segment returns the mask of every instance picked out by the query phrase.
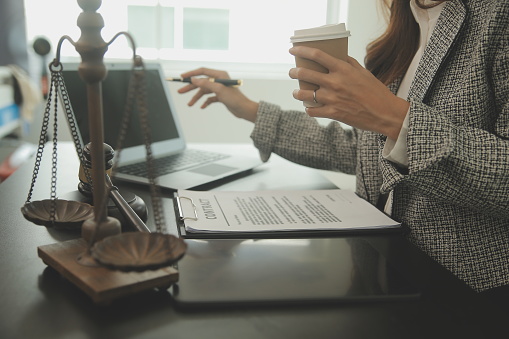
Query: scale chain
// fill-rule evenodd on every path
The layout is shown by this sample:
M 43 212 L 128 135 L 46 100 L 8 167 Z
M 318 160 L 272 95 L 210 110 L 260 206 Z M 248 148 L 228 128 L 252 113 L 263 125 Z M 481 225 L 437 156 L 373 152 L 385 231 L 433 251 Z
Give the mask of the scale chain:
M 144 142 L 146 150 L 147 168 L 150 192 L 153 209 L 155 226 L 157 232 L 162 232 L 165 224 L 164 213 L 160 196 L 160 190 L 155 181 L 155 172 L 153 164 L 153 157 L 151 148 L 150 129 L 148 123 L 148 111 L 145 99 L 146 95 L 145 70 L 141 57 L 137 57 L 134 63 L 128 88 L 128 93 L 116 146 L 117 160 L 113 166 L 112 173 L 115 173 L 117 165 L 119 161 L 123 143 L 128 129 L 131 122 L 132 109 L 136 104 L 140 111 L 140 123 L 144 137 Z
M 52 164 L 51 193 L 50 221 L 55 222 L 56 204 L 56 182 L 57 144 L 57 102 L 58 80 L 56 74 L 52 71 L 51 82 L 48 94 L 47 102 L 45 108 L 36 156 L 31 183 L 27 198 L 25 204 L 31 203 L 31 201 L 36 182 L 40 169 L 44 149 L 47 137 L 51 113 L 51 108 L 54 98 L 54 121 L 53 125 L 54 131 L 53 141 Z
M 93 184 L 91 174 L 89 168 L 85 164 L 85 159 L 83 151 L 83 146 L 79 137 L 78 129 L 77 124 L 75 120 L 75 116 L 71 105 L 69 96 L 66 88 L 64 80 L 61 69 L 57 74 L 59 84 L 60 94 L 62 98 L 62 104 L 64 108 L 70 129 L 71 134 L 75 147 L 79 159 L 83 170 L 87 180 L 91 187 L 93 192 Z
M 160 190 L 155 181 L 155 172 L 153 160 L 153 156 L 151 146 L 151 135 L 148 120 L 149 115 L 145 100 L 147 95 L 146 90 L 145 76 L 144 75 L 145 69 L 142 74 L 139 70 L 136 75 L 140 79 L 137 83 L 138 88 L 136 92 L 138 105 L 140 110 L 140 123 L 143 131 L 146 151 L 147 167 L 148 176 L 152 202 L 153 207 L 154 219 L 157 231 L 162 232 L 165 223 L 162 202 L 160 196 Z

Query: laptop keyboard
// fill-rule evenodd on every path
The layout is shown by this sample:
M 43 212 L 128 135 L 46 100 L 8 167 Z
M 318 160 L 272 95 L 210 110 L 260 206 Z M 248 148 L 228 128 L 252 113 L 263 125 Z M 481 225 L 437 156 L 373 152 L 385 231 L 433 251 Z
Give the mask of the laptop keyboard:
M 226 158 L 230 157 L 229 155 L 197 150 L 185 150 L 184 152 L 154 159 L 153 162 L 156 177 L 174 172 L 183 170 Z M 135 163 L 118 167 L 117 172 L 142 177 L 148 177 L 146 162 L 145 162 Z

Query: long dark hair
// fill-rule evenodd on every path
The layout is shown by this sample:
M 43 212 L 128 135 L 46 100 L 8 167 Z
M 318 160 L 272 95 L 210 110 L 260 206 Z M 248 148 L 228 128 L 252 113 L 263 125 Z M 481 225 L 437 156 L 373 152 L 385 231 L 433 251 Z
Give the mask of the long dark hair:
M 387 85 L 396 79 L 404 75 L 412 60 L 418 47 L 419 41 L 419 27 L 414 18 L 410 6 L 410 0 L 382 0 L 382 5 L 389 10 L 389 21 L 386 31 L 379 38 L 367 45 L 367 53 L 364 61 L 367 69 L 371 71 L 380 81 Z M 447 0 L 431 0 L 435 3 L 426 5 L 423 0 L 416 0 L 417 5 L 422 8 L 431 8 Z

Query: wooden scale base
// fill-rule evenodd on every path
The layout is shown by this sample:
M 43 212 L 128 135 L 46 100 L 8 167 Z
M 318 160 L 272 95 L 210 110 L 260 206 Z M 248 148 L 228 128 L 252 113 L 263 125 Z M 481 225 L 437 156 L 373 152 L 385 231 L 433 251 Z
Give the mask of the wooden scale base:
M 167 289 L 174 283 L 178 281 L 179 275 L 178 271 L 170 266 L 165 267 L 155 270 L 149 270 L 141 272 L 125 272 L 117 270 L 113 270 L 102 266 L 92 267 L 83 265 L 77 262 L 79 255 L 85 252 L 87 245 L 84 239 L 76 239 L 72 240 L 38 247 L 38 255 L 43 261 L 47 265 L 53 268 L 68 280 L 90 296 L 93 301 L 98 304 L 105 305 L 110 304 L 112 300 L 143 291 L 155 288 L 163 290 Z

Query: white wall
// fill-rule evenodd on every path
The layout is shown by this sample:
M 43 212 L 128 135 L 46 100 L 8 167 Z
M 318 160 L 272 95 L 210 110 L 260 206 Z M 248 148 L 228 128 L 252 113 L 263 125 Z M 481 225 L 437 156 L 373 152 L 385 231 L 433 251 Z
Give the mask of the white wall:
M 357 59 L 362 65 L 365 54 L 365 49 L 368 43 L 374 40 L 383 33 L 386 24 L 379 5 L 383 0 L 350 0 L 347 24 L 352 36 L 349 41 L 349 55 Z
M 252 142 L 249 136 L 252 130 L 252 123 L 236 118 L 226 110 L 222 104 L 214 104 L 203 110 L 199 108 L 200 102 L 193 107 L 188 107 L 187 103 L 193 94 L 178 95 L 177 89 L 183 85 L 179 83 L 169 83 L 171 91 L 175 93 L 176 105 L 181 121 L 185 136 L 188 142 L 248 143 Z M 292 91 L 298 87 L 297 82 L 287 77 L 285 72 L 281 73 L 257 74 L 253 72 L 244 72 L 236 64 L 231 76 L 240 77 L 244 80 L 242 91 L 253 100 L 263 100 L 277 104 L 286 109 L 303 110 L 302 103 L 292 98 Z M 349 41 L 349 54 L 363 64 L 365 53 L 365 46 L 382 32 L 384 25 L 384 20 L 379 16 L 377 3 L 382 0 L 351 0 L 348 9 L 347 28 L 352 32 Z M 186 66 L 177 65 L 177 69 L 171 69 L 172 65 L 164 65 L 168 76 L 175 76 L 189 69 L 180 69 Z M 59 140 L 71 140 L 70 133 L 65 129 L 60 129 Z M 40 122 L 36 122 L 33 133 L 38 133 L 40 129 Z M 203 66 L 215 68 L 212 64 Z M 59 119 L 65 121 L 63 114 Z
M 186 138 L 190 142 L 251 142 L 249 135 L 252 129 L 252 124 L 236 118 L 227 111 L 222 104 L 215 104 L 204 110 L 199 109 L 199 103 L 192 107 L 188 107 L 187 103 L 193 94 L 180 95 L 176 93 L 177 106 Z M 384 30 L 384 20 L 379 14 L 377 3 L 381 0 L 351 0 L 348 9 L 347 27 L 351 32 L 351 37 L 349 41 L 349 54 L 363 64 L 366 45 L 375 38 Z M 284 76 L 270 79 L 265 76 L 258 76 L 251 74 L 243 78 L 244 83 L 241 89 L 249 97 L 254 100 L 263 100 L 278 104 L 285 109 L 302 109 L 302 103 L 292 98 L 292 91 L 298 87 L 296 81 Z M 174 93 L 183 84 L 172 83 L 168 85 Z

